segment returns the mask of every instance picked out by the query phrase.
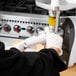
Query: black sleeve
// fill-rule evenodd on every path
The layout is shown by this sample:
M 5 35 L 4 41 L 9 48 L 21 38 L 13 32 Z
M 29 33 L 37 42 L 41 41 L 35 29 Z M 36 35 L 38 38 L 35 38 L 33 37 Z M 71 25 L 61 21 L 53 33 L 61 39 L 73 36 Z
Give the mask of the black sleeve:
M 14 48 L 9 49 L 11 50 L 5 51 L 5 54 L 0 57 L 0 66 L 1 64 L 0 68 L 0 72 L 2 76 L 11 76 L 9 75 L 16 76 L 59 76 L 59 72 L 64 70 L 66 69 L 66 65 L 64 63 L 57 54 L 55 50 L 53 49 L 43 49 L 39 52 L 25 52 L 21 53 L 18 49 Z M 1 72 L 2 71 L 4 72 Z
M 60 72 L 66 69 L 67 68 L 63 61 L 62 61 L 58 55 L 55 51 L 54 49 L 42 49 L 41 51 L 37 53 L 33 52 L 34 53 L 30 52 L 27 52 L 24 54 L 27 58 L 28 59 L 30 64 L 33 66 L 31 72 L 30 70 L 30 75 L 37 76 L 59 76 L 59 72 Z

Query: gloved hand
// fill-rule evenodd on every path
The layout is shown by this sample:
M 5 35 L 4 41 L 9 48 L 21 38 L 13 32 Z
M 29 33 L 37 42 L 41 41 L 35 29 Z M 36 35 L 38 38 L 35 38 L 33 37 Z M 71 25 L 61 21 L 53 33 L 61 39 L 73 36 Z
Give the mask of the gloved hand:
M 15 48 L 21 51 L 22 53 L 24 49 L 24 40 L 17 43 L 18 44 L 11 45 L 5 48 L 5 50 L 10 50 L 10 48 Z
M 45 46 L 44 45 L 44 44 L 39 43 L 39 44 L 32 45 L 28 47 L 23 51 L 26 52 L 39 52 L 42 48 L 43 50 Z
M 59 54 L 60 57 L 63 53 L 62 48 L 63 38 L 57 34 L 56 34 L 52 32 L 50 33 L 49 29 L 47 27 L 46 29 L 46 48 L 55 48 L 59 49 L 60 53 Z
M 47 37 L 46 40 L 46 48 L 48 48 L 55 47 L 59 49 L 60 51 L 59 55 L 61 56 L 63 53 L 62 48 L 63 38 L 58 35 L 54 33 L 48 33 L 46 37 Z
M 31 52 L 35 52 L 34 45 L 40 43 L 44 44 L 46 41 L 45 34 L 43 34 L 45 33 L 41 34 L 38 36 L 33 36 L 22 41 L 15 45 L 7 47 L 6 50 L 8 50 L 13 47 L 17 48 L 18 49 L 22 52 L 26 49 L 23 48 L 28 48 L 26 50 Z M 31 46 L 32 46 L 32 47 L 31 48 Z

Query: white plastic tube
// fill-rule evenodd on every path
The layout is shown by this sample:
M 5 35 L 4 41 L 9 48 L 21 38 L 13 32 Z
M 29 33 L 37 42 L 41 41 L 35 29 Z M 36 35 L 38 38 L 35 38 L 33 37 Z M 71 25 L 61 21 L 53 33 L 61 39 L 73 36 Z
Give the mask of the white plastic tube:
M 45 34 L 42 34 L 38 36 L 33 36 L 29 38 L 27 38 L 24 42 L 24 47 L 26 47 L 39 43 L 45 43 L 46 39 Z

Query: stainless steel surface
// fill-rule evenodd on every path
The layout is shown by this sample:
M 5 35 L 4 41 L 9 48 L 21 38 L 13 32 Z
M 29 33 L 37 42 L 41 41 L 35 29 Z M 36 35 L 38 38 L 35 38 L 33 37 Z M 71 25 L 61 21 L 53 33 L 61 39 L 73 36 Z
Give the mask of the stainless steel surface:
M 12 45 L 12 43 L 17 39 L 13 38 L 12 38 L 0 37 L 0 41 L 4 42 L 6 48 L 7 47 L 9 46 Z
M 48 16 L 46 15 L 41 15 L 33 14 L 29 14 L 25 13 L 27 14 L 23 13 L 19 13 L 11 12 L 6 12 L 0 11 L 0 36 L 13 37 L 19 38 L 20 37 L 29 37 L 33 35 L 36 35 L 37 32 L 36 31 L 38 27 L 44 29 L 44 27 L 48 25 Z

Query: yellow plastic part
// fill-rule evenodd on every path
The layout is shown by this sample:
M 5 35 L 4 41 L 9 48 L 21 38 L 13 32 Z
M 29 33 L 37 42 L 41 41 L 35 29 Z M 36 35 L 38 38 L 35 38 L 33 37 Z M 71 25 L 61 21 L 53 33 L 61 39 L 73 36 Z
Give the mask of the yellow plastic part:
M 56 18 L 55 17 L 51 17 L 49 16 L 48 20 L 49 26 L 56 26 Z

